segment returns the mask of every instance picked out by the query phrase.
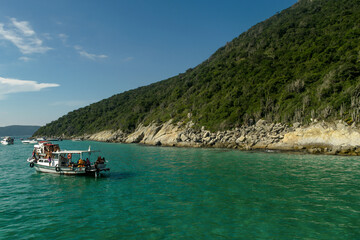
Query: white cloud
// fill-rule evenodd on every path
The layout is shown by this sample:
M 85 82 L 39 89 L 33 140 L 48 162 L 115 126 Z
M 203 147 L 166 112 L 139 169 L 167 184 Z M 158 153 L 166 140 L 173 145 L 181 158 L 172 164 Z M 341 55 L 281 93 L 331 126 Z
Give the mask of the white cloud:
M 102 54 L 103 55 L 98 55 L 89 53 L 83 50 L 81 51 L 79 51 L 79 53 L 80 55 L 92 60 L 107 58 L 107 56 Z
M 80 55 L 91 60 L 95 61 L 95 60 L 107 58 L 108 56 L 103 54 L 99 55 L 94 54 L 86 52 L 87 51 L 83 50 L 81 46 L 74 46 L 74 49 L 77 50 Z
M 61 33 L 62 34 L 58 34 L 58 36 L 63 43 L 65 43 L 67 41 L 68 37 L 68 35 Z
M 3 39 L 9 41 L 15 45 L 23 54 L 44 53 L 52 48 L 44 46 L 42 40 L 38 38 L 35 32 L 27 21 L 17 21 L 15 17 L 10 19 L 11 22 L 5 25 L 4 23 L 0 23 L 0 39 Z
M 14 26 L 21 32 L 23 33 L 23 35 L 27 36 L 31 36 L 35 35 L 35 33 L 31 28 L 28 22 L 24 21 L 18 21 L 14 18 L 11 18 L 11 21 Z
M 4 99 L 5 96 L 12 93 L 27 92 L 35 92 L 40 91 L 43 89 L 51 87 L 57 87 L 61 86 L 59 84 L 49 83 L 37 83 L 36 81 L 20 80 L 16 79 L 4 78 L 0 77 L 0 99 Z
M 18 59 L 25 62 L 28 62 L 32 60 L 31 58 L 24 56 L 23 56 Z
M 124 59 L 123 58 L 123 62 L 129 62 L 134 60 L 134 57 L 128 57 Z

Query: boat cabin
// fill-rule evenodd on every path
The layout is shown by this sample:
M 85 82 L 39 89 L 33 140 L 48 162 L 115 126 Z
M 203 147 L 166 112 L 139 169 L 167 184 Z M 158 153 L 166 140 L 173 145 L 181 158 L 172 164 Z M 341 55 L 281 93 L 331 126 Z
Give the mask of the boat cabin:
M 98 151 L 87 150 L 83 151 L 71 150 L 65 150 L 61 151 L 58 144 L 52 144 L 51 142 L 43 141 L 34 146 L 33 157 L 35 157 L 37 164 L 46 166 L 50 166 L 55 167 L 55 166 L 62 167 L 86 167 L 91 165 L 91 153 L 97 152 Z M 102 164 L 106 161 L 103 158 L 99 157 L 96 162 L 92 160 L 93 164 Z

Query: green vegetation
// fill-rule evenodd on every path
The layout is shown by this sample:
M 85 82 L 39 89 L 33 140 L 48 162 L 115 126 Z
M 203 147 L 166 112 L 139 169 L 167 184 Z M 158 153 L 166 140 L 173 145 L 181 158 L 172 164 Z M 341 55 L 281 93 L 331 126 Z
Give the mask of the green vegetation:
M 244 124 L 250 124 L 261 118 L 275 122 L 308 122 L 312 118 L 331 120 L 336 119 L 343 119 L 349 122 L 359 121 L 360 97 L 360 0 L 302 0 L 291 7 L 256 25 L 218 50 L 208 59 L 196 67 L 172 78 L 122 93 L 72 112 L 38 130 L 34 135 L 70 135 L 96 132 L 108 129 L 121 129 L 130 133 L 140 123 L 163 122 L 173 118 L 175 122 L 192 120 L 198 128 L 202 126 L 214 131 L 228 129 Z

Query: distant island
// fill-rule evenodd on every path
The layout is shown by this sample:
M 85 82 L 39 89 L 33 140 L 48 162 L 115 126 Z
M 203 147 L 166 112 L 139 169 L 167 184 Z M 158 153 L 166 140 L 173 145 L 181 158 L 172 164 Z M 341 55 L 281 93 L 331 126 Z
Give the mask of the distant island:
M 178 146 L 224 147 L 246 149 L 262 148 L 269 149 L 307 149 L 311 152 L 351 154 L 360 155 L 360 131 L 358 126 L 360 116 L 360 0 L 301 0 L 289 8 L 254 26 L 220 48 L 211 56 L 199 65 L 171 78 L 119 94 L 71 112 L 39 129 L 33 136 L 55 136 L 65 138 L 80 137 L 91 140 Z
M 39 126 L 33 126 L 15 125 L 10 125 L 12 126 L 0 127 L 0 136 L 21 136 L 32 135 L 41 127 Z

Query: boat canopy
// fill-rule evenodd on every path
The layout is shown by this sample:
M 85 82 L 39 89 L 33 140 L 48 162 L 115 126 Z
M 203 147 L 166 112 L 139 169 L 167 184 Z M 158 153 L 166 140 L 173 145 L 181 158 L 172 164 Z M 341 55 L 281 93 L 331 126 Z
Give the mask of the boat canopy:
M 90 153 L 88 154 L 95 152 L 100 152 L 95 150 L 89 150 L 91 151 L 87 150 L 61 150 L 63 151 L 52 152 L 52 154 L 77 154 Z

